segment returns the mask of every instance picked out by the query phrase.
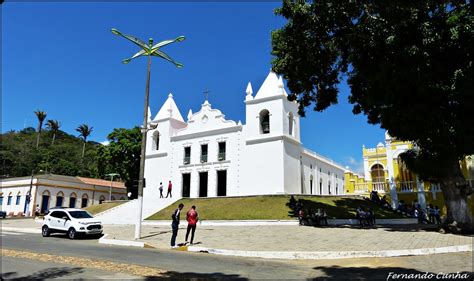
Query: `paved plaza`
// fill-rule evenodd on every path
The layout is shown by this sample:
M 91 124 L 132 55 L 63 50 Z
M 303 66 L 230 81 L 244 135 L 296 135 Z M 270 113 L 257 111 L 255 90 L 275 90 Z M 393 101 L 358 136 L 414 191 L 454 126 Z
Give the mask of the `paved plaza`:
M 448 234 L 441 234 L 433 229 L 416 225 L 395 226 L 371 228 L 349 227 L 340 226 L 334 227 L 280 226 L 197 226 L 194 240 L 195 246 L 232 250 L 257 251 L 370 251 L 389 250 L 433 248 L 473 244 L 473 236 L 468 236 Z M 142 241 L 147 243 L 156 248 L 170 248 L 171 226 L 152 226 L 144 225 L 142 229 Z M 134 226 L 119 226 L 105 225 L 105 231 L 108 235 L 107 239 L 133 240 L 134 232 Z M 177 243 L 185 242 L 186 224 L 181 224 L 177 239 Z

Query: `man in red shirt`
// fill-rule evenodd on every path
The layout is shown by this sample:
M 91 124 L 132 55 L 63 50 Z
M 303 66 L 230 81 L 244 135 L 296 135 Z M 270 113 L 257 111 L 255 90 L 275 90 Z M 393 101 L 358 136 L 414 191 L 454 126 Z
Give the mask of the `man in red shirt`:
M 190 244 L 193 244 L 195 230 L 198 219 L 198 214 L 195 206 L 192 206 L 190 210 L 187 212 L 186 217 L 186 218 L 188 222 L 187 230 L 185 238 L 186 242 L 188 242 L 188 238 L 190 230 L 191 230 L 191 239 Z

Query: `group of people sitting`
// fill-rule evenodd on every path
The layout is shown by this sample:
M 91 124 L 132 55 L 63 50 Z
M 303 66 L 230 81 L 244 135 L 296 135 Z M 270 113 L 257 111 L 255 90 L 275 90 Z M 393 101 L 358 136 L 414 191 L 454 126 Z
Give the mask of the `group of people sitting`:
M 418 219 L 418 223 L 423 224 L 423 223 L 432 224 L 441 224 L 440 210 L 438 206 L 433 206 L 433 204 L 428 204 L 425 211 L 416 199 L 412 204 L 406 204 L 404 200 L 400 200 L 399 204 L 396 210 L 401 213 Z
M 382 198 L 379 197 L 378 192 L 373 190 L 370 194 L 370 201 L 381 206 L 382 208 L 386 208 L 391 209 L 390 203 L 388 202 L 387 197 L 385 194 Z
M 327 213 L 323 208 L 319 208 L 314 212 L 310 207 L 306 212 L 303 207 L 301 200 L 296 201 L 294 197 L 295 196 L 291 196 L 289 204 L 290 208 L 294 210 L 294 214 L 298 216 L 300 226 L 306 225 L 313 226 L 319 226 L 328 225 L 327 217 Z
M 367 208 L 366 211 L 364 208 L 360 207 L 359 206 L 356 210 L 356 218 L 359 220 L 360 226 L 372 226 L 376 224 L 375 214 L 371 208 Z

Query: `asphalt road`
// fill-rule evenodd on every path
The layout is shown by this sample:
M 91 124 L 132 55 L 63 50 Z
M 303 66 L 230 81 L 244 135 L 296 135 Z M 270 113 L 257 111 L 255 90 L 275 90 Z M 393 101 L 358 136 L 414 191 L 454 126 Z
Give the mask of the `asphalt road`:
M 219 256 L 203 253 L 195 253 L 174 251 L 103 245 L 97 243 L 97 239 L 84 239 L 72 241 L 61 235 L 44 238 L 39 234 L 27 234 L 23 233 L 19 235 L 6 235 L 1 238 L 2 248 L 7 249 L 29 251 L 64 256 L 84 257 L 160 268 L 169 271 L 173 274 L 185 273 L 194 276 L 206 278 L 220 278 L 285 279 L 303 279 L 315 277 L 315 273 L 309 265 L 302 266 L 281 261 Z
M 1 242 L 3 249 L 41 253 L 58 256 L 67 256 L 105 260 L 114 262 L 159 268 L 167 271 L 167 276 L 173 279 L 192 276 L 206 279 L 210 278 L 264 279 L 278 280 L 297 279 L 308 279 L 323 280 L 327 279 L 362 280 L 386 280 L 390 273 L 433 273 L 464 272 L 473 273 L 473 253 L 460 253 L 390 258 L 377 258 L 330 260 L 283 261 L 220 256 L 203 253 L 193 253 L 168 250 L 147 249 L 104 245 L 98 244 L 96 239 L 69 240 L 64 236 L 56 236 L 43 239 L 40 234 L 6 234 L 2 233 Z M 127 277 L 118 277 L 117 273 L 91 269 L 64 264 L 44 263 L 34 262 L 33 268 L 31 260 L 6 257 L 2 257 L 2 278 L 16 278 L 51 274 L 47 279 L 56 278 L 66 279 L 75 278 L 75 274 L 82 278 L 102 278 L 106 276 L 128 279 Z M 473 280 L 471 275 L 468 280 Z
M 19 280 L 29 280 L 33 279 L 38 280 L 59 278 L 60 279 L 72 279 L 76 280 L 81 279 L 131 279 L 136 278 L 135 276 L 118 273 L 113 272 L 61 264 L 50 262 L 41 262 L 39 261 L 29 262 L 27 267 L 24 259 L 9 257 L 2 257 L 1 262 L 1 271 L 2 269 L 1 277 L 2 279 Z

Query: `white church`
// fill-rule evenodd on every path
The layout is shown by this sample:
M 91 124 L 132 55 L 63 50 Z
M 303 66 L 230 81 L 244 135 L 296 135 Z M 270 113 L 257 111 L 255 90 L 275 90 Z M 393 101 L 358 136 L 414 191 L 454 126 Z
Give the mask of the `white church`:
M 247 86 L 245 100 L 246 115 L 245 124 L 225 119 L 225 115 L 218 109 L 213 109 L 209 101 L 205 100 L 199 112 L 193 114 L 190 109 L 185 122 L 171 94 L 153 119 L 148 121 L 157 128 L 148 132 L 147 140 L 145 170 L 146 186 L 143 197 L 157 197 L 159 183 L 163 183 L 165 195 L 169 180 L 173 185 L 173 197 L 203 197 L 291 194 L 344 195 L 344 168 L 333 161 L 303 147 L 300 137 L 300 120 L 297 103 L 288 101 L 282 78 L 277 76 L 274 72 L 270 72 L 256 94 L 254 96 L 251 84 Z

